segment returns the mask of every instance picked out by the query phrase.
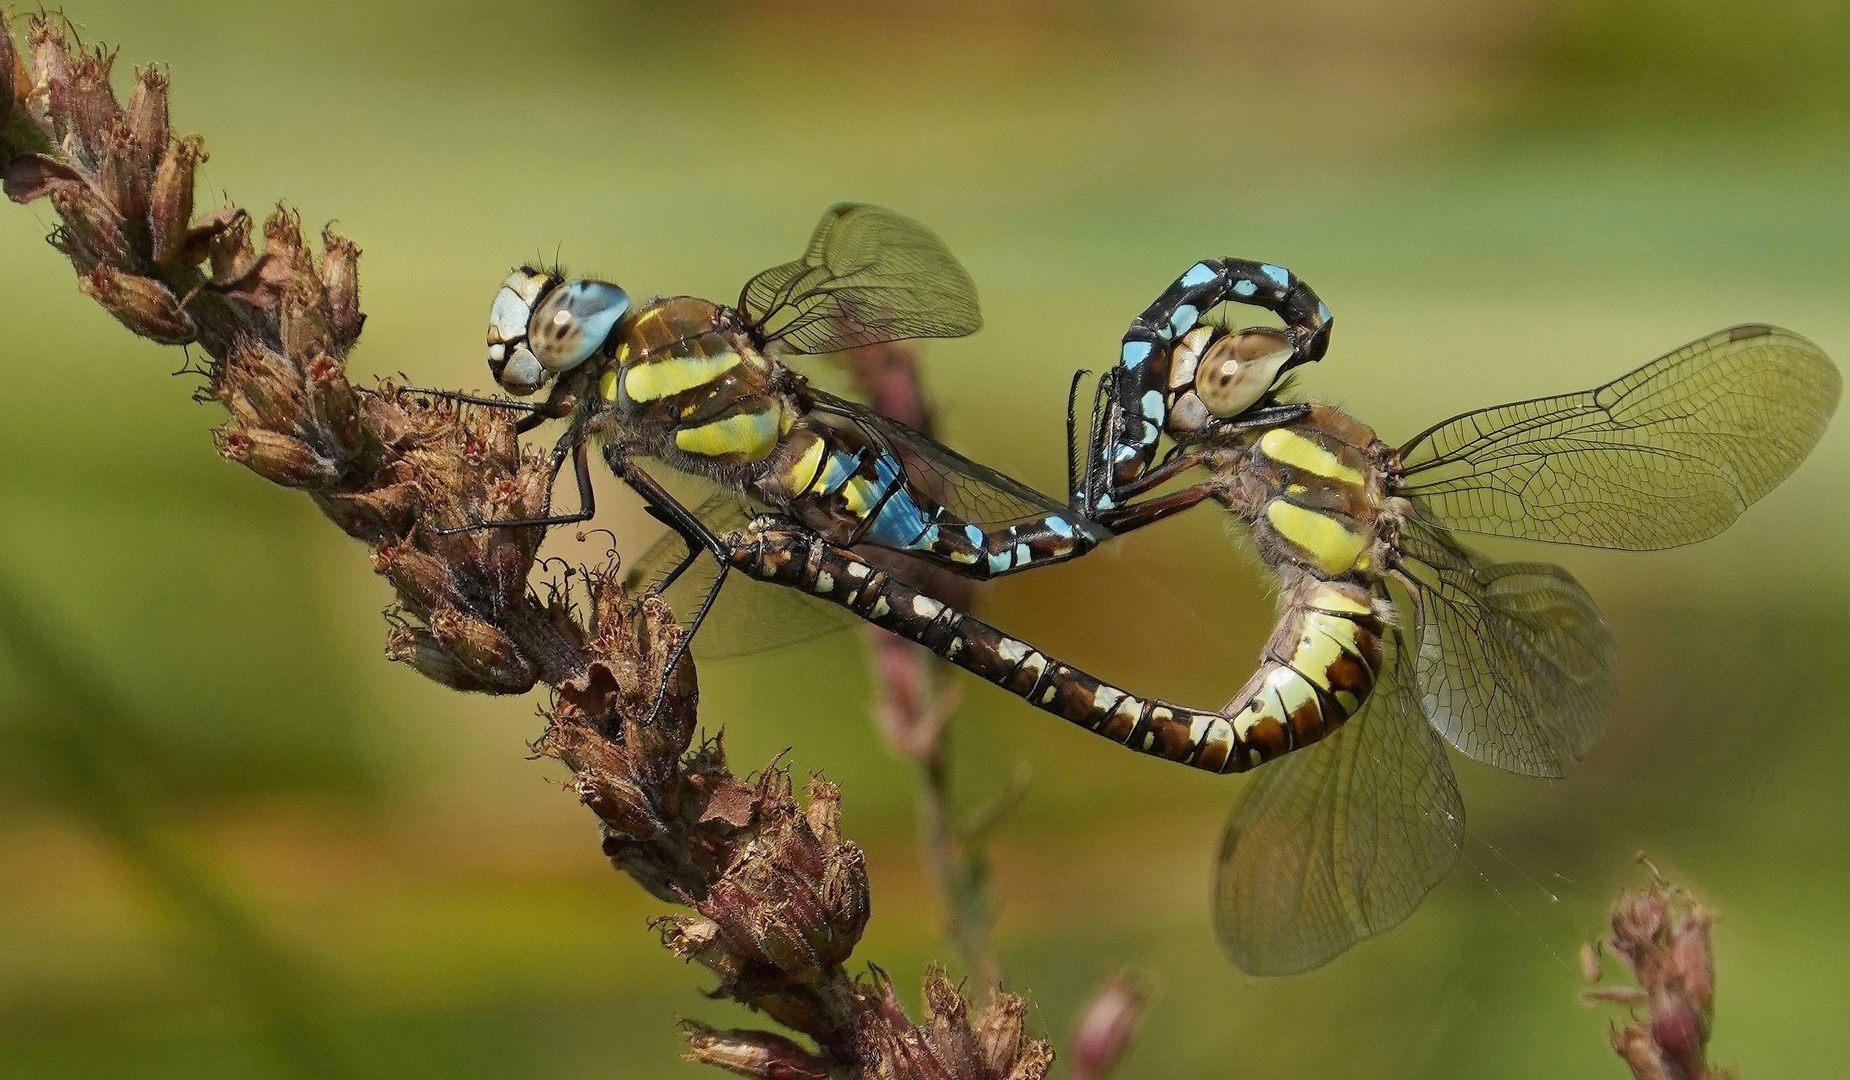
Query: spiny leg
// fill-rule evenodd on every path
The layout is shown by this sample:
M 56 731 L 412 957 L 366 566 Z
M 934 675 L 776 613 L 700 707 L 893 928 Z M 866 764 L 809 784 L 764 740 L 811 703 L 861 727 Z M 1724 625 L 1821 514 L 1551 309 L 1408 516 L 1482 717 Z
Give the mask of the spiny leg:
M 551 490 L 568 454 L 573 460 L 575 477 L 581 504 L 579 511 L 566 515 L 543 514 L 532 518 L 483 521 L 436 531 L 443 536 L 494 528 L 548 527 L 585 521 L 594 516 L 595 504 L 590 476 L 588 455 L 589 443 L 575 430 L 567 433 L 552 453 L 551 474 L 548 484 L 546 510 L 550 509 Z
M 653 725 L 665 703 L 669 677 L 684 657 L 693 639 L 717 598 L 731 568 L 730 549 L 704 522 L 648 474 L 623 457 L 607 453 L 607 460 L 615 473 L 643 499 L 650 513 L 677 533 L 688 546 L 688 554 L 666 580 L 662 588 L 680 576 L 692 563 L 700 551 L 711 552 L 717 564 L 716 575 L 694 616 L 662 669 L 663 675 L 646 721 Z

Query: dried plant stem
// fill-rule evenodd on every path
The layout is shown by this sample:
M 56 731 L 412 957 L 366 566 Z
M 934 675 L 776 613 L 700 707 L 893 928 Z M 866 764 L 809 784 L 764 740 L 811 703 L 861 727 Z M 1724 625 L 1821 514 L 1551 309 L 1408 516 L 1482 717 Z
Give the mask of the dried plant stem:
M 664 944 L 717 976 L 719 992 L 809 1040 L 805 1045 L 778 1033 L 688 1027 L 690 1056 L 751 1076 L 1038 1080 L 1053 1059 L 1048 1045 L 1024 1036 L 1022 999 L 1000 994 L 976 1016 L 935 967 L 926 977 L 924 1022 L 909 1021 L 886 979 L 858 980 L 845 970 L 871 911 L 861 852 L 840 836 L 837 789 L 817 779 L 800 806 L 787 773 L 773 766 L 748 779 L 730 773 L 718 741 L 693 747 L 697 688 L 691 660 L 666 669 L 681 631 L 663 602 L 631 597 L 605 572 L 584 571 L 580 596 L 555 583 L 543 598 L 529 586 L 540 530 L 489 530 L 441 536 L 438 527 L 486 519 L 535 516 L 548 502 L 552 476 L 544 461 L 523 450 L 502 410 L 474 411 L 347 382 L 344 360 L 360 334 L 356 246 L 327 230 L 314 253 L 293 214 L 279 208 L 263 224 L 259 251 L 250 215 L 233 206 L 195 217 L 193 172 L 204 156 L 203 141 L 170 131 L 164 72 L 140 70 L 127 106 L 117 102 L 109 78 L 114 55 L 78 46 L 58 17 L 29 17 L 24 55 L 15 49 L 10 20 L 0 15 L 0 181 L 15 202 L 48 198 L 61 221 L 51 240 L 77 271 L 79 287 L 136 334 L 170 344 L 196 344 L 210 359 L 201 396 L 223 404 L 231 420 L 214 434 L 219 453 L 277 484 L 302 489 L 338 528 L 369 546 L 374 567 L 395 589 L 388 653 L 456 690 L 518 694 L 543 681 L 555 691 L 537 748 L 570 768 L 578 795 L 599 819 L 610 860 L 658 899 L 693 911 L 658 921 Z M 652 722 L 650 704 L 665 683 L 666 705 Z

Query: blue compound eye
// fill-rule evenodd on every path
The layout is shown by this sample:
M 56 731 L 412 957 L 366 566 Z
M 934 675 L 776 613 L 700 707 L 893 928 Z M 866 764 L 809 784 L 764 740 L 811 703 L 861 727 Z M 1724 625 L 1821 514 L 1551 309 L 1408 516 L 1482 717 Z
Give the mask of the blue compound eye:
M 571 370 L 589 359 L 604 343 L 628 309 L 630 300 L 624 290 L 612 284 L 586 280 L 574 280 L 561 285 L 546 295 L 537 308 L 527 326 L 528 346 L 546 371 L 556 374 Z

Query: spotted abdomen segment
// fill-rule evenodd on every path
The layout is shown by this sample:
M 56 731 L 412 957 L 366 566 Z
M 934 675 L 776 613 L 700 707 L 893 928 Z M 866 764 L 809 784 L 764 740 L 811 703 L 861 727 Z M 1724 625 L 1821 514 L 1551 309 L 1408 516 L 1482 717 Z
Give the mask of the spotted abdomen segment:
M 1332 315 L 1306 284 L 1282 266 L 1224 257 L 1195 263 L 1133 321 L 1123 338 L 1111 395 L 1117 426 L 1116 438 L 1105 441 L 1096 465 L 1110 478 L 1112 490 L 1128 488 L 1150 468 L 1167 419 L 1173 391 L 1169 368 L 1173 345 L 1197 326 L 1203 314 L 1224 301 L 1244 303 L 1275 312 L 1283 319 L 1294 354 L 1289 365 L 1319 360 L 1327 346 Z M 1111 510 L 1114 502 L 1109 493 L 1095 497 L 1098 509 Z
M 1295 590 L 1285 615 L 1268 645 L 1259 670 L 1223 711 L 1232 721 L 1236 737 L 1257 764 L 1319 741 L 1357 713 L 1365 703 L 1380 673 L 1385 626 L 1366 587 L 1350 582 L 1309 581 Z
M 845 429 L 800 427 L 792 433 L 780 462 L 761 489 L 796 519 L 813 528 L 830 541 L 844 546 L 867 543 L 914 554 L 950 567 L 965 576 L 986 579 L 1083 555 L 1107 536 L 1101 528 L 1073 514 L 1054 511 L 1007 526 L 981 526 L 960 517 L 916 487 L 900 461 L 886 448 L 856 442 Z
M 1127 693 L 928 596 L 804 530 L 756 523 L 751 529 L 731 537 L 730 563 L 754 578 L 794 588 L 843 607 L 871 623 L 923 645 L 941 657 L 1051 713 L 1138 752 L 1216 772 L 1241 772 L 1308 741 L 1276 737 L 1271 728 L 1239 714 L 1201 711 Z M 1366 594 L 1357 602 L 1351 586 L 1332 586 L 1339 595 L 1326 602 L 1337 622 L 1358 628 L 1347 640 L 1361 641 L 1363 624 L 1378 628 L 1356 654 L 1369 659 L 1367 686 L 1379 664 L 1378 621 L 1367 613 Z M 1367 691 L 1326 646 L 1306 646 L 1305 657 L 1324 655 L 1326 667 L 1356 709 Z M 1328 729 L 1341 722 L 1345 716 L 1327 721 Z

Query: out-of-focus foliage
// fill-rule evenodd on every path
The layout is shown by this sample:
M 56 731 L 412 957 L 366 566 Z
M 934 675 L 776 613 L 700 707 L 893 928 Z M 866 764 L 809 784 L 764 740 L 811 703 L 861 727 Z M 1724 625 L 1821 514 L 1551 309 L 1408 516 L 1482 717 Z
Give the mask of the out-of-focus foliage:
M 931 224 L 974 273 L 987 317 L 982 334 L 925 352 L 944 437 L 965 453 L 1056 489 L 1067 375 L 1108 363 L 1127 319 L 1201 254 L 1280 261 L 1311 281 L 1338 316 L 1331 352 L 1303 381 L 1397 439 L 1466 407 L 1593 385 L 1707 331 L 1749 319 L 1788 325 L 1850 361 L 1850 46 L 1842 4 L 1496 3 L 983 5 L 236 2 L 95 0 L 70 9 L 88 37 L 174 68 L 176 127 L 208 136 L 204 182 L 256 207 L 281 196 L 361 243 L 367 324 L 354 369 L 480 387 L 485 308 L 508 265 L 537 256 L 616 278 L 633 292 L 732 297 L 750 273 L 795 256 L 820 208 L 844 198 L 883 202 Z M 0 656 L 0 1076 L 690 1076 L 673 1018 L 745 1027 L 643 931 L 660 905 L 609 872 L 587 817 L 524 752 L 538 725 L 525 703 L 453 695 L 381 656 L 385 592 L 308 504 L 220 462 L 171 352 L 131 338 L 75 288 L 31 209 L 0 213 L 9 377 L 0 404 L 0 573 L 132 721 L 131 754 L 85 773 L 69 731 L 97 720 L 14 655 Z M 1621 643 L 1621 700 L 1611 731 L 1575 777 L 1548 786 L 1461 766 L 1474 835 L 1461 868 L 1404 927 L 1299 980 L 1251 981 L 1215 955 L 1206 911 L 1210 857 L 1235 784 L 1137 759 L 974 685 L 952 734 L 957 776 L 974 804 L 1032 763 L 1028 799 L 994 836 L 998 951 L 1012 987 L 1031 992 L 1030 1028 L 1056 1036 L 1105 975 L 1128 964 L 1153 976 L 1136 1048 L 1116 1076 L 1614 1076 L 1602 1025 L 1575 1005 L 1572 952 L 1644 845 L 1726 912 L 1713 934 L 1727 990 L 1710 1051 L 1748 1076 L 1818 1075 L 1846 1055 L 1845 807 L 1838 793 L 1850 732 L 1842 720 L 1850 438 L 1834 428 L 1806 467 L 1722 538 L 1682 551 L 1633 556 L 1495 548 L 1566 561 L 1605 608 Z M 1271 619 L 1263 582 L 1208 510 L 1061 567 L 999 584 L 982 601 L 992 620 L 1133 689 L 1214 705 L 1245 680 Z M 847 790 L 845 832 L 866 847 L 876 905 L 863 947 L 909 988 L 944 947 L 912 845 L 910 775 L 871 727 L 859 635 L 703 670 L 702 720 L 745 762 L 790 746 Z M 128 768 L 147 821 L 71 801 Z M 220 960 L 228 948 L 285 977 L 296 999 L 252 995 Z M 603 520 L 633 554 L 655 529 L 607 484 Z M 606 539 L 560 535 L 557 554 L 596 560 Z

